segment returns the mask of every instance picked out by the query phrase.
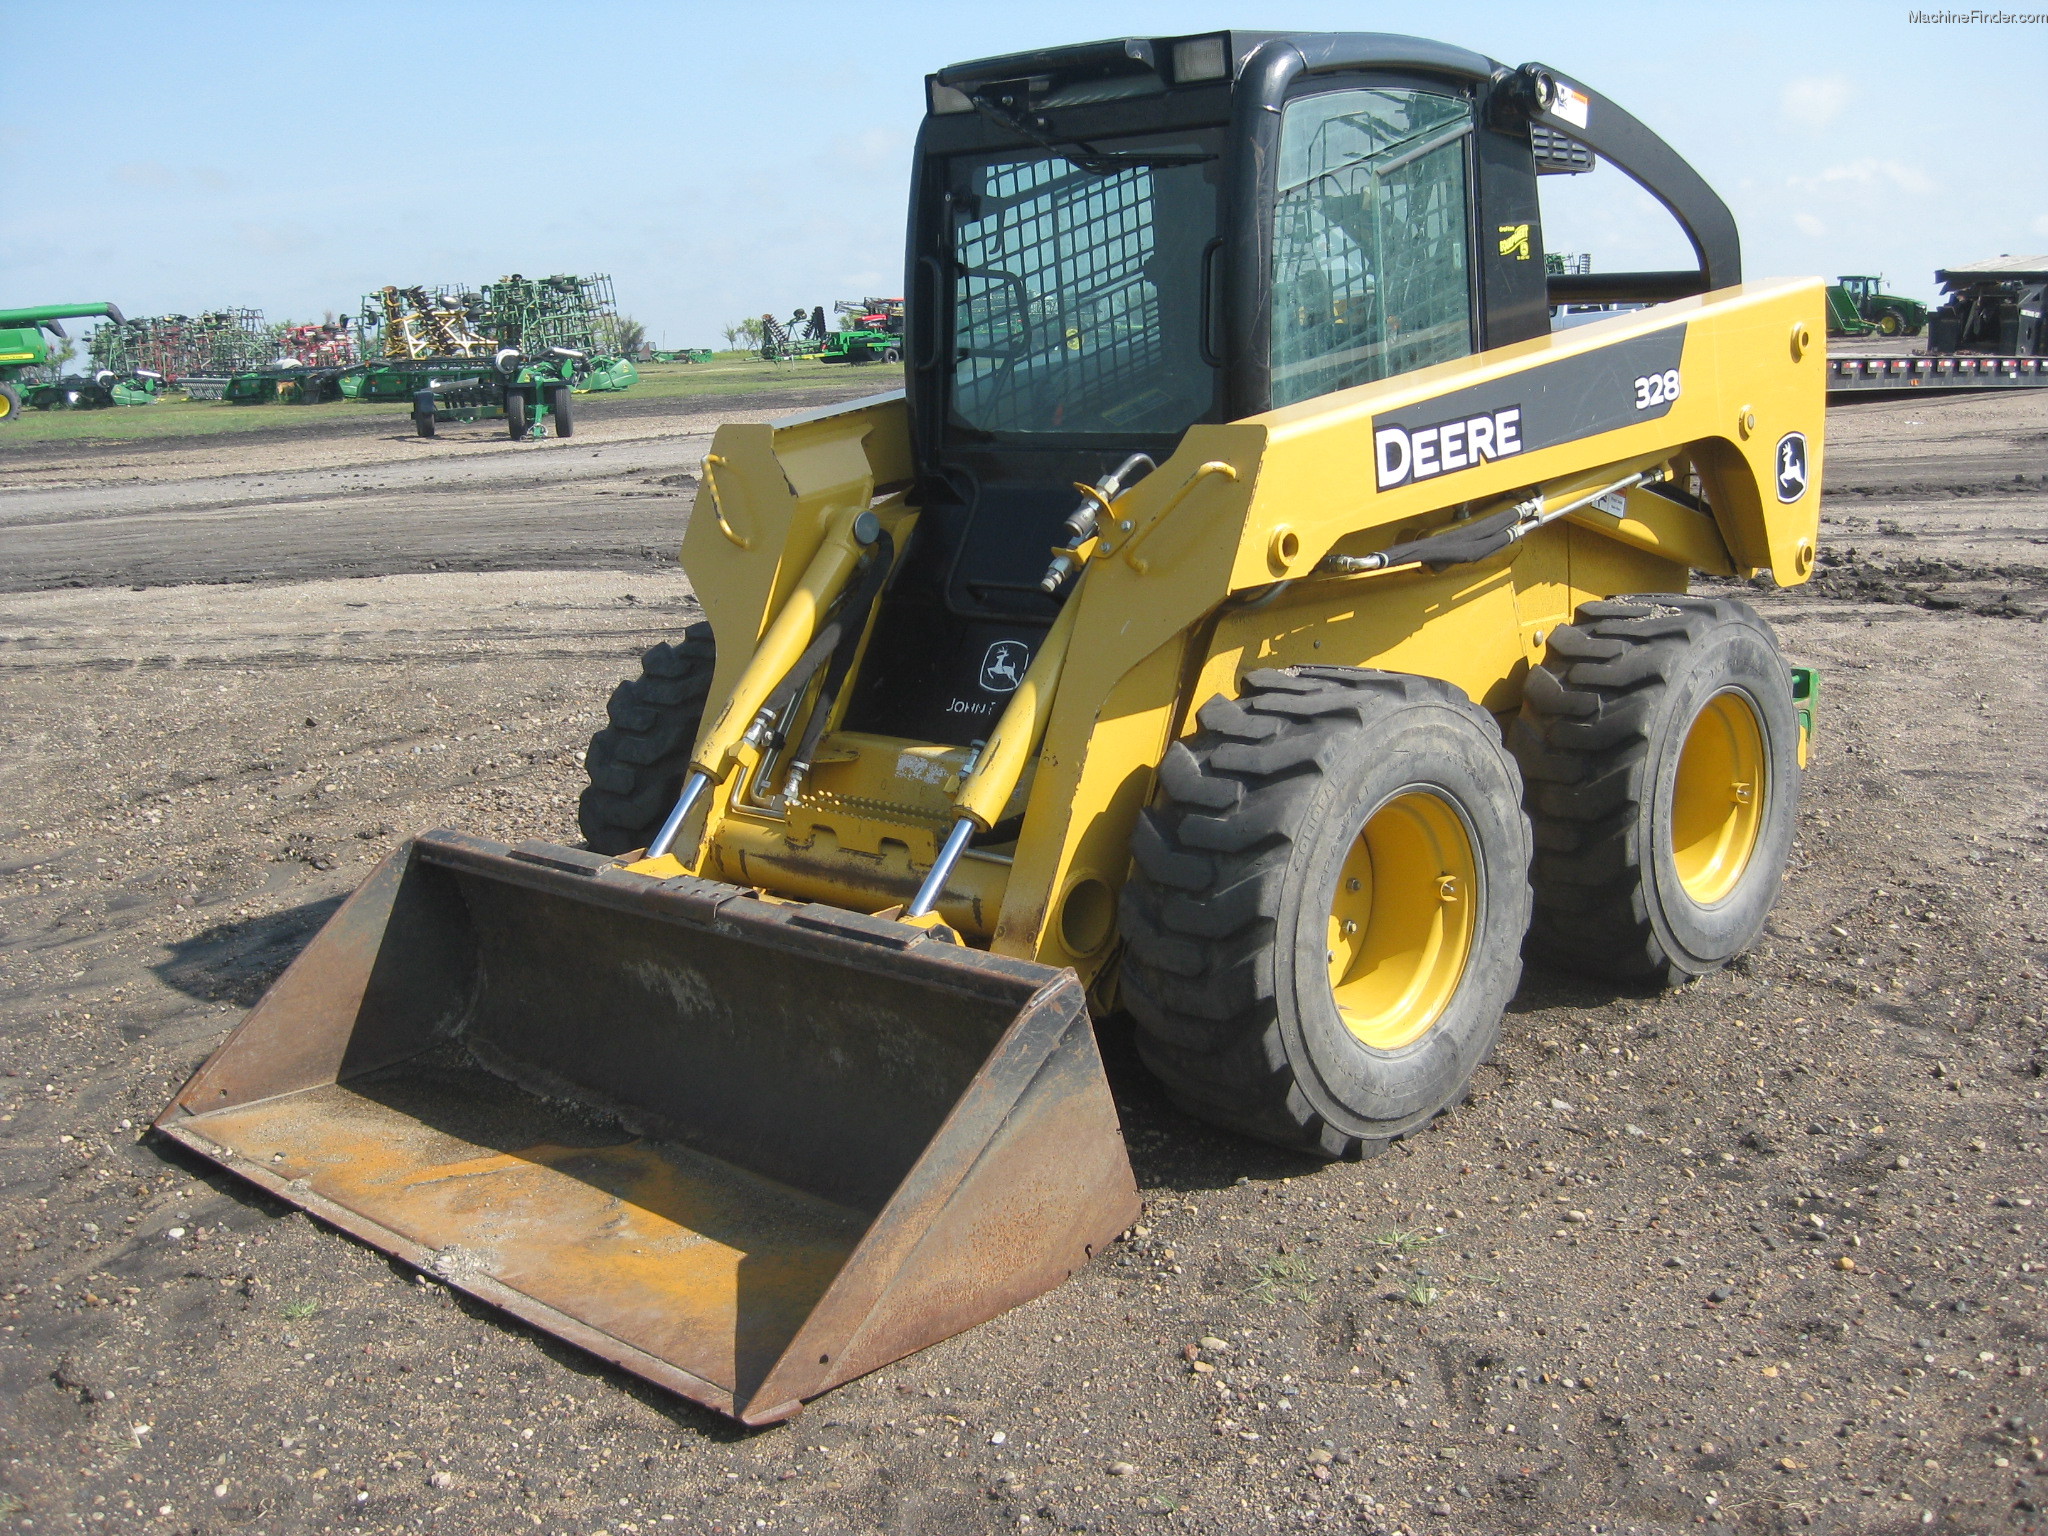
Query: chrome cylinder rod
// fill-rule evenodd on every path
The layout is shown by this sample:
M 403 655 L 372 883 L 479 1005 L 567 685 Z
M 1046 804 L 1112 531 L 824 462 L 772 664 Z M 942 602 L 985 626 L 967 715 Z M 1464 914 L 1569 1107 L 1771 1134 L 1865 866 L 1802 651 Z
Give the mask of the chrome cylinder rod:
M 701 770 L 693 770 L 686 780 L 677 802 L 646 851 L 646 858 L 658 858 L 668 853 L 694 805 L 711 782 L 708 774 Z
M 954 867 L 965 850 L 977 825 L 971 817 L 962 817 L 953 826 L 915 897 L 904 913 L 905 918 L 921 917 L 933 909 L 942 895 Z

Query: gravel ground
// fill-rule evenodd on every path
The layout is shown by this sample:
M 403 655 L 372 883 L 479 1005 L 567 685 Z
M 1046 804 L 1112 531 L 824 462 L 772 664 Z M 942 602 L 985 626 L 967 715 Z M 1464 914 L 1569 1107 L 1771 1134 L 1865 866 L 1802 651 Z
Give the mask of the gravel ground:
M 696 613 L 680 572 L 637 551 L 676 544 L 682 497 L 616 498 L 612 563 L 521 558 L 572 541 L 495 518 L 516 499 L 502 477 L 376 505 L 192 494 L 198 476 L 123 448 L 161 497 L 122 504 L 140 566 L 113 570 L 79 533 L 91 505 L 33 503 L 87 470 L 0 494 L 5 569 L 36 568 L 0 604 L 0 1239 L 0 1529 L 40 1532 L 1049 1532 L 1995 1532 L 2048 1530 L 2044 1180 L 2048 667 L 2048 400 L 1857 403 L 1832 414 L 1825 573 L 1807 590 L 1748 593 L 1825 685 L 1795 864 L 1762 946 L 1739 966 L 1673 994 L 1645 997 L 1532 969 L 1471 1104 L 1377 1162 L 1320 1167 L 1205 1129 L 1162 1101 L 1112 1021 L 1103 1034 L 1147 1209 L 1117 1249 L 1044 1299 L 823 1398 L 785 1427 L 748 1433 L 474 1304 L 145 1136 L 140 1128 L 374 861 L 418 827 L 573 840 L 579 749 L 634 654 Z M 620 439 L 619 490 L 693 473 L 702 429 L 643 416 Z M 375 529 L 401 525 L 476 570 L 390 569 Z M 314 438 L 235 474 L 369 472 Z M 233 505 L 233 541 L 270 580 L 206 585 L 226 542 L 207 501 Z M 573 520 L 599 482 L 548 478 L 561 453 L 522 488 Z

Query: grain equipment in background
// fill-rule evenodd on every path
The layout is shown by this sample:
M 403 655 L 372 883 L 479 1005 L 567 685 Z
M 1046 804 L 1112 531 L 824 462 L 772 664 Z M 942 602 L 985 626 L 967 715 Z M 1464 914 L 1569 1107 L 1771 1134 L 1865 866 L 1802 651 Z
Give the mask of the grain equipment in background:
M 590 745 L 581 849 L 432 832 L 410 841 L 360 888 L 156 1122 L 163 1133 L 350 1232 L 650 1379 L 753 1424 L 1056 1285 L 1123 1231 L 1139 1207 L 1088 1010 L 1129 1009 L 1143 1058 L 1188 1112 L 1315 1157 L 1372 1156 L 1458 1102 L 1496 1040 L 1523 961 L 1661 985 L 1721 967 L 1753 942 L 1783 881 L 1806 742 L 1792 673 L 1765 622 L 1736 599 L 1687 595 L 1692 571 L 1802 583 L 1816 561 L 1825 358 L 1819 281 L 1743 283 L 1734 220 L 1696 173 L 1624 109 L 1555 71 L 1389 34 L 1222 33 L 1095 43 L 962 64 L 929 76 L 909 209 L 907 389 L 715 435 L 682 556 L 708 617 L 650 650 Z M 1547 277 L 1532 136 L 1536 128 L 1620 165 L 1678 218 L 1698 261 L 1686 270 Z M 1552 303 L 1648 306 L 1553 334 Z

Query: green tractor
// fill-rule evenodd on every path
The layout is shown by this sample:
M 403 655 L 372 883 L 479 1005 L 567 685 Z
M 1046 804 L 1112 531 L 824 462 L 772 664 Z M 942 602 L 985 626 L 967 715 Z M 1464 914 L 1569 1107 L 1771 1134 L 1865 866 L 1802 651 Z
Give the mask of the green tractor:
M 1843 276 L 1827 289 L 1829 334 L 1864 335 L 1875 333 L 1888 337 L 1920 335 L 1925 326 L 1929 308 L 1917 300 L 1881 292 L 1882 276 Z
M 123 318 L 118 308 L 110 303 L 89 304 L 59 304 L 0 311 L 0 423 L 16 419 L 23 405 L 22 376 L 26 370 L 46 368 L 51 360 L 45 332 L 62 340 L 69 340 L 60 322 L 64 319 L 106 317 L 120 323 Z

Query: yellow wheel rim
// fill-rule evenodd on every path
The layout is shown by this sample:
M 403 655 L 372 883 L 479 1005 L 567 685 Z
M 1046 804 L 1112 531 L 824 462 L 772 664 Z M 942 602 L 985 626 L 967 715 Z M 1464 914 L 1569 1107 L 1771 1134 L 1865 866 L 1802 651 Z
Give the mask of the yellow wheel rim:
M 1339 1014 L 1354 1037 L 1368 1047 L 1388 1051 L 1410 1044 L 1434 1026 L 1447 1008 L 1467 967 L 1478 923 L 1477 862 L 1470 833 L 1460 815 L 1438 794 L 1411 790 L 1386 803 L 1367 820 L 1346 856 L 1330 906 L 1327 949 L 1330 983 Z
M 1671 821 L 1674 861 L 1680 882 L 1690 899 L 1704 907 L 1725 899 L 1743 879 L 1756 846 L 1768 792 L 1767 767 L 1763 730 L 1754 705 L 1740 692 L 1725 691 L 1710 699 L 1689 728 L 1679 761 L 1673 791 Z
M 12 398 L 0 393 L 0 420 L 4 420 L 13 413 L 14 405 Z

